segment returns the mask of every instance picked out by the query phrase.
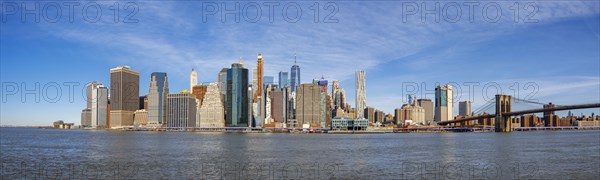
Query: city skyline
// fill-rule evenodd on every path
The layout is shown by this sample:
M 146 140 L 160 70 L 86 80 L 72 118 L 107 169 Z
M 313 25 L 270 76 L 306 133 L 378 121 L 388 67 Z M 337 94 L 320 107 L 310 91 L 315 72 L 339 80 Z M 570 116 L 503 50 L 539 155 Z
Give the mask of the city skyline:
M 2 28 L 2 82 L 25 83 L 30 89 L 37 81 L 43 86 L 50 82 L 79 82 L 73 103 L 69 102 L 63 86 L 63 95 L 58 103 L 48 103 L 43 99 L 38 104 L 31 95 L 27 97 L 27 102 L 22 104 L 20 94 L 2 97 L 2 125 L 44 125 L 59 119 L 69 122 L 79 122 L 81 109 L 86 106 L 81 91 L 87 82 L 95 81 L 110 85 L 107 69 L 122 65 L 128 65 L 139 72 L 139 95 L 147 95 L 151 72 L 166 72 L 169 76 L 169 88 L 175 93 L 188 87 L 189 68 L 198 69 L 198 83 L 217 82 L 218 72 L 232 63 L 240 56 L 246 59 L 244 66 L 249 69 L 256 67 L 255 57 L 258 52 L 264 53 L 264 76 L 277 76 L 278 71 L 289 71 L 295 60 L 295 53 L 305 81 L 323 76 L 340 81 L 340 86 L 346 90 L 346 102 L 355 102 L 354 79 L 355 70 L 364 68 L 367 73 L 367 105 L 391 113 L 406 102 L 402 89 L 402 82 L 426 83 L 426 89 L 431 91 L 437 84 L 475 82 L 481 83 L 475 91 L 482 92 L 481 86 L 489 82 L 496 82 L 501 85 L 505 93 L 512 93 L 510 86 L 517 81 L 522 89 L 527 82 L 534 82 L 540 86 L 534 98 L 544 103 L 576 104 L 583 99 L 592 102 L 600 101 L 600 86 L 598 54 L 598 5 L 584 2 L 572 2 L 572 6 L 551 8 L 553 3 L 539 3 L 541 10 L 538 23 L 527 24 L 501 21 L 502 25 L 510 24 L 516 27 L 498 26 L 488 23 L 429 23 L 425 29 L 421 26 L 411 27 L 420 21 L 394 24 L 386 18 L 402 16 L 393 13 L 391 9 L 375 13 L 374 24 L 388 27 L 394 31 L 384 32 L 369 28 L 359 28 L 352 31 L 343 29 L 354 26 L 351 21 L 366 23 L 366 19 L 352 15 L 361 12 L 359 3 L 339 3 L 338 23 L 322 24 L 303 21 L 297 24 L 278 22 L 273 24 L 263 23 L 230 24 L 211 21 L 205 24 L 200 20 L 178 15 L 173 8 L 187 10 L 184 3 L 166 2 L 164 8 L 150 2 L 139 4 L 141 9 L 155 9 L 178 20 L 179 25 L 190 29 L 182 28 L 182 34 L 159 35 L 159 31 L 142 31 L 138 34 L 130 34 L 145 27 L 155 15 L 140 12 L 138 24 L 120 24 L 110 28 L 108 32 L 91 30 L 94 26 L 88 23 L 30 23 L 20 24 L 10 17 Z M 193 41 L 183 40 L 190 37 L 213 42 L 216 46 L 203 51 L 190 47 L 194 45 Z M 205 32 L 225 28 L 235 28 L 220 34 L 244 38 L 234 39 L 223 39 L 216 35 L 201 35 Z M 480 92 L 472 99 L 460 98 L 460 101 L 471 100 L 474 110 L 484 103 Z M 327 38 L 329 27 L 351 38 L 338 35 Z M 22 33 L 41 31 L 45 32 L 22 39 Z M 30 108 L 39 109 L 40 113 L 22 116 Z M 364 45 L 342 45 L 343 41 L 364 42 Z M 435 34 L 449 30 L 458 30 L 446 37 Z M 597 109 L 576 111 L 575 114 L 595 112 L 599 114 Z M 416 95 L 420 98 L 435 99 L 432 94 Z M 157 24 L 166 24 L 170 19 L 161 17 Z M 500 74 L 494 68 L 504 68 L 509 72 Z M 258 29 L 248 32 L 239 31 L 247 27 Z M 16 67 L 30 67 L 28 71 L 22 72 Z M 490 72 L 476 67 L 489 67 Z M 270 29 L 276 33 L 262 34 Z M 295 27 L 305 27 L 305 30 L 295 30 Z M 432 72 L 442 72 L 446 74 L 440 76 Z M 95 35 L 87 35 L 80 32 L 90 32 Z M 462 93 L 466 94 L 467 89 L 463 86 Z M 459 114 L 455 104 L 454 114 Z M 174 27 L 169 26 L 162 30 L 169 30 Z M 298 36 L 312 37 L 307 40 Z M 67 48 L 72 51 L 59 50 Z

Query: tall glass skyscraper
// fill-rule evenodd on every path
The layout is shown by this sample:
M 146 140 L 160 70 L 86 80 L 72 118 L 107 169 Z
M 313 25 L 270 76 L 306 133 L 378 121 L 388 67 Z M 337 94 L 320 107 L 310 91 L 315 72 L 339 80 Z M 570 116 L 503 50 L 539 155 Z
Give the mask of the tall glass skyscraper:
M 165 125 L 166 121 L 166 112 L 165 114 L 167 103 L 167 97 L 169 93 L 168 82 L 167 74 L 163 72 L 153 72 L 151 75 L 151 79 L 148 96 L 148 125 L 156 127 Z
M 227 70 L 227 92 L 226 99 L 227 97 L 226 106 L 226 127 L 248 127 L 249 106 L 248 99 L 248 69 L 244 68 L 242 63 L 233 63 L 231 68 Z
M 289 79 L 288 72 L 280 71 L 278 75 L 278 82 L 279 88 L 284 88 L 289 85 Z
M 452 86 L 449 84 L 445 86 L 437 86 L 435 90 L 435 112 L 434 121 L 438 122 L 443 121 L 452 120 L 453 118 L 453 93 Z
M 297 86 L 302 83 L 301 82 L 300 76 L 301 77 L 300 71 L 300 67 L 296 64 L 296 55 L 295 58 L 295 64 L 292 66 L 290 71 L 291 73 L 290 83 L 291 87 L 291 91 L 294 92 L 296 91 L 296 86 Z

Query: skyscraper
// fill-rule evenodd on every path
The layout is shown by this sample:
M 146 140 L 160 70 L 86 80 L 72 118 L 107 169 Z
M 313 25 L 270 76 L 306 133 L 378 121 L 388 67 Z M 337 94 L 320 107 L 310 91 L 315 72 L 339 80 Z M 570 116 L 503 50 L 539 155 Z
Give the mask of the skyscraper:
M 196 112 L 197 108 L 196 99 L 194 95 L 186 92 L 182 92 L 177 94 L 169 94 L 167 98 L 168 105 L 167 106 L 167 120 L 166 127 L 176 127 L 180 128 L 187 127 L 195 127 L 196 123 Z
M 223 105 L 221 101 L 220 94 L 217 83 L 211 83 L 207 88 L 206 94 L 205 94 L 203 102 L 199 108 L 198 106 L 197 119 L 196 126 L 204 128 L 220 128 L 225 126 Z
M 459 115 L 462 116 L 472 116 L 471 103 L 471 101 L 461 101 L 463 102 L 459 102 Z
M 256 73 L 257 85 L 258 85 L 256 90 L 255 91 L 255 96 L 254 94 L 255 101 L 258 96 L 262 96 L 264 87 L 263 78 L 263 58 L 261 53 L 259 53 L 257 59 L 257 75 Z
M 193 68 L 190 74 L 190 89 L 189 87 L 190 93 L 193 93 L 193 86 L 197 85 L 198 81 L 198 77 L 197 73 Z
M 269 85 L 273 85 L 274 83 L 274 77 L 272 76 L 263 76 L 263 87 L 265 87 Z
M 356 71 L 356 106 L 355 104 L 356 110 L 356 117 L 364 117 L 364 110 L 366 107 L 366 88 L 365 71 L 363 70 L 360 70 Z
M 301 78 L 300 68 L 296 63 L 296 55 L 294 55 L 294 64 L 291 68 L 290 73 L 291 73 L 290 78 L 291 92 L 295 92 L 296 90 L 296 85 L 297 87 L 300 83 L 301 85 Z
M 105 87 L 100 84 L 100 85 L 96 86 L 92 89 L 91 118 L 91 127 L 96 128 L 104 128 L 108 127 L 108 88 Z
M 248 127 L 249 106 L 248 99 L 248 70 L 240 63 L 233 63 L 230 69 L 227 70 L 227 84 L 226 121 L 226 127 Z
M 111 105 L 110 116 L 110 128 L 117 128 L 125 126 L 133 126 L 134 112 L 138 109 L 139 103 L 139 72 L 135 71 L 131 69 L 127 66 L 120 66 L 110 70 L 110 101 Z
M 289 81 L 288 72 L 280 71 L 278 75 L 278 82 L 279 88 L 283 88 L 289 85 Z
M 166 73 L 162 72 L 153 72 L 151 75 L 151 79 L 148 96 L 148 126 L 159 127 L 157 126 L 162 126 L 166 124 L 166 115 L 167 101 L 167 97 L 169 93 L 168 82 L 168 78 Z
M 92 98 L 92 93 L 93 89 L 100 85 L 102 85 L 101 83 L 94 81 L 92 81 L 86 85 L 86 108 L 82 110 L 81 122 L 81 126 L 84 127 L 90 127 L 91 125 L 91 118 Z
M 453 118 L 453 98 L 452 87 L 450 84 L 443 86 L 437 86 L 435 90 L 435 114 L 434 121 L 438 122 L 443 121 L 452 120 Z
M 424 110 L 424 119 L 426 124 L 430 124 L 433 122 L 434 118 L 434 105 L 431 99 L 418 99 L 417 102 L 419 106 L 421 106 Z
M 220 91 L 222 95 L 226 94 L 226 93 L 227 87 L 226 89 L 227 83 L 227 69 L 229 68 L 223 68 L 218 74 L 218 86 Z
M 298 88 L 296 94 L 297 105 L 296 112 L 296 119 L 298 124 L 303 125 L 307 125 L 311 127 L 321 127 L 321 100 L 322 102 L 321 95 L 321 91 L 320 87 L 316 84 L 302 84 L 297 86 Z

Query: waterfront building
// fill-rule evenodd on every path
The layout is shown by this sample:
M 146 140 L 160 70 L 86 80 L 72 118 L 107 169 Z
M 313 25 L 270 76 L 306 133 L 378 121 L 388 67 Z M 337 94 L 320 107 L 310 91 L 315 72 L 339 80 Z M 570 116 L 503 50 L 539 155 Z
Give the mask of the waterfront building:
M 291 73 L 290 78 L 291 92 L 296 92 L 296 90 L 297 86 L 301 84 L 301 78 L 300 68 L 297 64 L 296 57 L 296 55 L 294 55 L 294 65 L 291 67 L 290 72 Z
M 81 127 L 91 127 L 91 110 L 90 108 L 86 108 L 82 110 L 81 115 Z
M 158 127 L 166 125 L 166 115 L 167 101 L 167 97 L 169 93 L 168 82 L 168 78 L 166 73 L 162 72 L 153 72 L 151 75 L 151 79 L 149 88 L 148 99 L 148 126 L 154 127 Z
M 425 110 L 424 108 L 419 106 L 419 105 L 416 101 L 412 101 L 412 99 L 417 99 L 415 98 L 411 98 L 411 100 L 409 104 L 404 104 L 400 109 L 396 109 L 396 114 L 397 118 L 396 123 L 400 125 L 400 124 L 404 124 L 407 120 L 411 120 L 413 124 L 428 125 L 428 123 L 425 119 Z
M 425 117 L 425 123 L 428 124 L 432 124 L 434 119 L 434 104 L 431 99 L 417 99 L 417 101 L 418 105 L 424 109 Z
M 91 118 L 90 120 L 92 129 L 93 128 L 107 128 L 108 126 L 108 118 L 109 114 L 108 105 L 108 88 L 105 87 L 101 85 L 94 87 L 92 91 L 92 105 L 90 113 Z
M 211 83 L 207 88 L 206 93 L 204 97 L 203 103 L 199 106 L 198 110 L 197 117 L 196 127 L 207 128 L 220 128 L 225 127 L 225 120 L 223 103 L 221 102 L 220 91 L 218 87 L 218 83 Z
M 330 130 L 342 130 L 344 131 L 349 130 L 367 130 L 368 124 L 368 120 L 363 118 L 355 119 L 350 118 L 341 116 L 342 117 L 336 117 L 331 120 Z
M 136 110 L 134 113 L 134 126 L 140 127 L 144 127 L 147 126 L 148 122 L 148 111 L 145 109 L 139 109 L 141 110 Z
M 111 105 L 110 118 L 111 116 L 110 125 L 111 128 L 118 128 L 126 126 L 132 126 L 134 113 L 139 107 L 139 72 L 135 71 L 131 69 L 127 66 L 119 66 L 110 70 L 110 91 Z
M 197 106 L 195 95 L 191 94 L 186 91 L 182 91 L 181 93 L 175 94 L 169 94 L 167 97 L 167 120 L 166 127 L 175 127 L 180 128 L 191 127 L 195 127 L 196 123 L 196 114 Z
M 299 125 L 311 127 L 321 127 L 321 91 L 320 87 L 316 84 L 302 84 L 297 86 L 296 99 L 297 103 L 296 112 L 296 120 Z
M 270 91 L 271 105 L 271 117 L 272 117 L 275 124 L 275 127 L 284 127 L 287 122 L 287 108 L 288 104 L 287 95 L 287 88 L 280 88 L 282 89 L 277 89 L 273 91 Z
M 469 117 L 467 116 L 472 116 L 471 103 L 471 101 L 461 101 L 463 102 L 459 102 L 459 115 L 462 116 Z
M 384 112 L 380 110 L 376 110 L 375 115 L 375 121 L 373 122 L 378 123 L 384 123 L 385 121 L 384 122 L 385 117 L 385 113 Z
M 373 119 L 370 119 L 364 116 L 363 112 L 364 112 L 367 105 L 366 100 L 366 88 L 365 71 L 363 70 L 360 70 L 356 71 L 356 100 L 355 98 L 356 104 L 355 103 L 356 112 L 356 116 L 359 117 L 364 117 L 370 120 L 369 121 L 369 122 L 373 123 Z
M 278 74 L 278 84 L 280 88 L 285 88 L 283 87 L 289 86 L 289 81 L 290 81 L 289 79 L 288 72 L 280 71 Z
M 227 70 L 227 89 L 226 116 L 226 127 L 249 127 L 249 118 L 248 85 L 248 70 L 244 68 L 242 63 L 233 63 L 230 69 Z
M 198 84 L 198 75 L 196 71 L 192 68 L 192 70 L 190 74 L 190 86 L 189 90 L 192 94 L 193 92 L 193 87 Z
M 364 107 L 363 113 L 360 114 L 363 114 L 362 118 L 368 119 L 370 124 L 375 123 L 375 108 L 371 107 L 366 107 L 365 109 Z M 358 113 L 357 116 L 358 117 L 360 118 L 362 116 L 358 116 Z
M 448 85 L 442 86 L 437 86 L 435 89 L 435 114 L 434 121 L 438 122 L 443 121 L 453 120 L 453 89 L 452 87 L 449 83 Z

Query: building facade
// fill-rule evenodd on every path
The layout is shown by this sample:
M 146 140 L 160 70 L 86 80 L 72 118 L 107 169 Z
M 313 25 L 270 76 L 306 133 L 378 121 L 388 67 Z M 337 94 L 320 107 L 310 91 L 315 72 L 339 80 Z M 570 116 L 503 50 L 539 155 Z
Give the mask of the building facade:
M 294 56 L 294 65 L 291 67 L 290 72 L 290 78 L 291 92 L 296 92 L 296 86 L 300 85 L 301 83 L 301 78 L 300 68 L 296 63 L 296 56 Z
M 227 84 L 226 121 L 226 127 L 248 127 L 249 112 L 248 93 L 248 70 L 240 63 L 233 63 L 231 68 L 227 70 Z
M 283 87 L 289 86 L 289 74 L 288 72 L 280 71 L 278 74 L 278 86 L 281 88 L 285 88 Z
M 189 89 L 192 94 L 193 92 L 193 88 L 196 84 L 197 86 L 198 80 L 198 75 L 197 73 L 193 68 L 190 74 L 190 87 Z
M 168 80 L 167 74 L 163 72 L 155 72 L 151 74 L 151 78 L 148 96 L 148 126 L 154 127 L 158 127 L 162 126 L 166 124 L 166 115 L 167 101 L 167 97 L 169 93 Z
M 108 88 L 105 87 L 101 85 L 100 86 L 96 86 L 92 91 L 92 105 L 90 114 L 91 118 L 90 120 L 92 129 L 93 128 L 107 128 L 108 126 L 108 117 L 109 113 L 108 106 Z
M 366 98 L 366 88 L 365 71 L 363 70 L 360 70 L 356 71 L 356 102 L 355 106 L 356 110 L 356 116 L 359 117 L 364 117 L 366 118 L 363 113 L 366 107 L 367 107 Z M 372 120 L 374 119 L 369 119 L 370 122 L 374 121 Z
M 429 124 L 433 123 L 434 119 L 434 104 L 431 99 L 418 99 L 417 102 L 418 105 L 424 109 L 425 116 L 424 117 L 427 124 Z
M 148 111 L 145 109 L 139 109 L 141 110 L 136 110 L 134 113 L 134 126 L 140 127 L 144 127 L 147 126 L 148 122 Z
M 471 101 L 461 101 L 463 102 L 459 102 L 459 115 L 462 116 L 472 116 Z
M 202 105 L 198 109 L 196 127 L 205 128 L 220 128 L 225 127 L 225 120 L 224 109 L 223 104 L 220 97 L 220 92 L 217 83 L 211 83 L 207 88 Z
M 110 97 L 111 101 L 110 122 L 110 128 L 118 128 L 126 126 L 133 126 L 133 120 L 134 113 L 139 107 L 139 72 L 135 71 L 131 69 L 127 66 L 120 66 L 110 70 Z
M 302 84 L 297 86 L 296 97 L 297 104 L 296 111 L 296 120 L 298 124 L 311 127 L 321 127 L 321 91 L 320 87 L 316 84 Z
M 435 92 L 435 114 L 434 121 L 438 122 L 452 120 L 453 118 L 453 91 L 452 87 L 449 83 L 448 85 L 436 87 Z
M 193 94 L 187 93 L 180 93 L 178 94 L 169 94 L 167 98 L 167 120 L 166 127 L 184 128 L 189 127 L 195 127 L 196 123 L 196 109 L 197 111 L 196 103 L 196 99 Z

